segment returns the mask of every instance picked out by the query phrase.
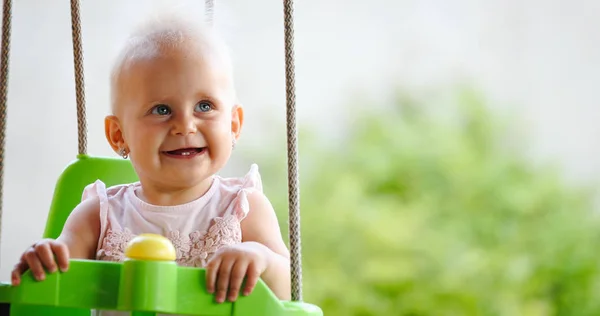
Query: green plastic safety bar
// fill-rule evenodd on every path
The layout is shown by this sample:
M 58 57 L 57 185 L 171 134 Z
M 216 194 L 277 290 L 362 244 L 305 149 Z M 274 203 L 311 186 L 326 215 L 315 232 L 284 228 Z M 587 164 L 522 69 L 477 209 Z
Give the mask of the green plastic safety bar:
M 134 315 L 155 315 L 159 313 L 216 316 L 220 315 L 251 316 L 262 315 L 266 316 L 275 315 L 323 315 L 319 308 L 307 303 L 278 300 L 261 279 L 250 296 L 241 296 L 234 302 L 216 303 L 213 295 L 208 293 L 205 288 L 205 269 L 178 266 L 174 261 L 154 261 L 128 260 L 122 263 L 86 260 L 71 260 L 68 272 L 48 274 L 44 281 L 36 281 L 28 271 L 23 277 L 22 284 L 16 287 L 5 284 L 0 284 L 0 303 L 10 303 L 10 315 L 90 315 L 90 309 L 129 311 Z
M 249 316 L 292 315 L 322 316 L 324 312 L 317 306 L 302 302 L 280 301 L 261 279 L 250 296 L 240 296 L 236 302 L 216 303 L 213 295 L 207 293 L 205 286 L 205 269 L 182 267 L 171 261 L 155 261 L 127 260 L 121 263 L 87 260 L 71 260 L 69 270 L 63 273 L 59 272 L 47 275 L 44 281 L 39 282 L 34 279 L 29 271 L 24 274 L 20 286 L 14 287 L 7 283 L 0 283 L 0 315 L 23 316 L 89 316 L 92 309 L 130 311 L 132 315 L 143 316 L 155 315 L 159 313 L 214 316 L 223 315 Z M 63 171 L 57 182 L 44 234 L 44 238 L 55 238 L 59 236 L 63 226 L 72 209 L 80 202 L 84 187 L 98 179 L 102 180 L 107 186 L 136 181 L 137 177 L 128 160 L 81 155 Z

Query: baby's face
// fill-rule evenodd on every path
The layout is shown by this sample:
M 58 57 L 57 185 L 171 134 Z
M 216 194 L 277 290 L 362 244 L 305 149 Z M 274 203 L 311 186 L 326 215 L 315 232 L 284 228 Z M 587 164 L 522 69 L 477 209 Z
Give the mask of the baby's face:
M 232 146 L 232 137 L 240 131 L 242 114 L 241 107 L 236 105 L 232 79 L 219 62 L 205 58 L 190 50 L 172 49 L 161 56 L 145 61 L 137 61 L 122 73 L 118 115 L 124 140 L 130 152 L 129 156 L 141 180 L 151 181 L 159 185 L 182 187 L 196 185 L 222 168 L 230 157 Z

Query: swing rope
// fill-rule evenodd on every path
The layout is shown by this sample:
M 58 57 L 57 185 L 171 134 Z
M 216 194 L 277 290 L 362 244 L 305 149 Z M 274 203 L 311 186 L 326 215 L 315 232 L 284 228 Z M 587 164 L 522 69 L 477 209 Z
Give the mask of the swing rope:
M 294 4 L 293 0 L 284 0 L 284 24 L 285 58 L 286 94 L 287 138 L 288 166 L 289 228 L 291 271 L 292 301 L 302 301 L 302 273 L 301 250 L 300 222 L 299 187 L 297 139 L 296 116 L 295 76 L 294 49 Z
M 79 155 L 83 155 L 87 154 L 87 128 L 86 115 L 85 92 L 84 69 L 83 54 L 81 30 L 80 5 L 79 0 L 71 0 L 71 14 L 72 34 L 75 81 L 76 99 L 77 113 L 78 135 L 78 147 Z
M 208 25 L 212 25 L 214 20 L 214 0 L 205 0 L 205 9 L 206 21 Z
M 4 0 L 3 5 L 2 30 L 0 62 L 0 74 L 1 78 L 0 89 L 0 237 L 2 230 L 2 219 L 4 171 L 5 145 L 6 126 L 7 118 L 7 104 L 8 86 L 9 68 L 10 46 L 11 29 L 12 1 L 10 0 Z
M 295 75 L 294 52 L 294 0 L 284 0 L 284 30 L 285 52 L 286 100 L 288 171 L 289 219 L 289 232 L 291 259 L 291 269 L 292 301 L 302 301 L 302 274 L 301 251 L 300 221 L 297 136 L 296 119 Z M 87 125 L 86 118 L 84 68 L 81 29 L 80 6 L 79 0 L 71 0 L 71 14 L 74 66 L 78 129 L 78 148 L 79 154 L 87 154 Z M 0 90 L 0 236 L 1 234 L 2 222 L 4 159 L 7 110 L 7 103 L 12 7 L 12 0 L 3 0 L 3 5 L 1 53 L 0 60 L 1 83 Z M 205 0 L 208 21 L 212 23 L 214 12 L 214 0 Z

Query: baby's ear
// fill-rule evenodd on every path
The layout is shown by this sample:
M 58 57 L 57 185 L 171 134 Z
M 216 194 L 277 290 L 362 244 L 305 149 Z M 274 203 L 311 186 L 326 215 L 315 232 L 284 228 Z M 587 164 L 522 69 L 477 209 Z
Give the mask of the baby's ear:
M 105 135 L 108 142 L 112 149 L 118 154 L 121 149 L 126 147 L 125 140 L 124 140 L 119 120 L 116 116 L 112 115 L 108 115 L 105 119 Z
M 243 106 L 241 104 L 237 104 L 233 106 L 232 111 L 232 121 L 231 130 L 236 140 L 239 138 L 243 124 L 244 116 Z

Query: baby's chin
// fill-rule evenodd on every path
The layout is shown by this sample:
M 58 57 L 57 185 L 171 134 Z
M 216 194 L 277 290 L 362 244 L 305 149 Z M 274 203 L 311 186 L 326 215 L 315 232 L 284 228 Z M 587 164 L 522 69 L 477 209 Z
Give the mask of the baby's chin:
M 197 186 L 212 178 L 217 172 L 208 166 L 199 166 L 188 168 L 181 168 L 181 166 L 174 166 L 174 165 L 164 169 L 159 173 L 152 177 L 154 181 L 153 182 L 162 186 L 175 187 L 173 188 L 185 189 Z

